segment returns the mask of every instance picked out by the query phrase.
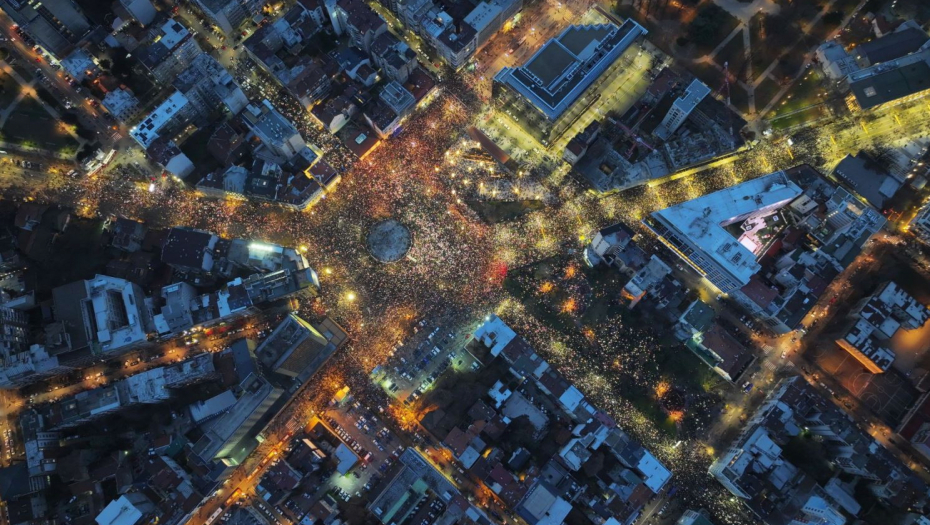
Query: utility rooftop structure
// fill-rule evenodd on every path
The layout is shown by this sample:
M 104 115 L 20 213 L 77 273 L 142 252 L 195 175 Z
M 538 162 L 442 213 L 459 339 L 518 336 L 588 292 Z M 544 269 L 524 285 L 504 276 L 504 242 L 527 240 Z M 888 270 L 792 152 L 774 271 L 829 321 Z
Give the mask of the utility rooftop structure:
M 242 114 L 249 128 L 273 154 L 286 161 L 290 159 L 307 146 L 302 136 L 293 124 L 277 111 L 269 100 L 264 100 L 260 105 L 249 104 Z
M 160 132 L 171 122 L 180 116 L 189 103 L 188 99 L 179 91 L 176 91 L 154 110 L 141 122 L 130 130 L 130 134 L 142 147 L 147 148 L 160 136 Z
M 930 93 L 930 48 L 926 50 L 851 73 L 846 78 L 850 93 L 847 97 L 847 104 L 853 111 L 874 109 L 896 105 L 923 97 Z
M 563 119 L 575 105 L 598 80 L 637 39 L 646 34 L 646 30 L 631 19 L 621 25 L 607 24 L 568 27 L 557 37 L 548 42 L 523 66 L 516 68 L 503 68 L 494 78 L 494 94 L 519 111 L 527 122 L 527 130 L 546 143 L 565 131 Z
M 732 292 L 749 283 L 750 278 L 761 269 L 752 250 L 744 245 L 725 228 L 730 225 L 752 218 L 770 215 L 802 194 L 801 188 L 789 179 L 783 170 L 655 212 L 644 223 L 658 235 L 660 239 L 722 291 L 727 293 Z

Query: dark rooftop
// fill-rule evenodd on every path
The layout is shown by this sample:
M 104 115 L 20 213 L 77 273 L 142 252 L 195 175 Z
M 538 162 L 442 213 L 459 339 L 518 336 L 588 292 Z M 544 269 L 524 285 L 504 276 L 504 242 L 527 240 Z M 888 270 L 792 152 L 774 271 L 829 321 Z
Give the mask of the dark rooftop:
M 863 44 L 857 48 L 858 55 L 867 57 L 870 64 L 872 65 L 897 59 L 919 50 L 930 38 L 924 31 L 914 28 L 908 28 L 884 36 Z
M 867 109 L 917 93 L 930 89 L 930 65 L 924 61 L 915 63 L 876 74 L 850 84 L 850 88 L 859 105 L 863 109 Z

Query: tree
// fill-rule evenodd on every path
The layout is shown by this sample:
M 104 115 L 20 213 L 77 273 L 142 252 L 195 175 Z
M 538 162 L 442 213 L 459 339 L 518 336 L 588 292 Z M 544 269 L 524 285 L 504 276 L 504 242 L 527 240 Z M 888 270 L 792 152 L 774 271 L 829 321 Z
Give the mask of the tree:
M 113 59 L 111 73 L 119 78 L 124 82 L 133 76 L 133 64 L 132 60 L 124 55 L 117 54 Z
M 534 450 L 538 442 L 537 436 L 538 430 L 527 415 L 521 415 L 511 421 L 503 437 L 503 441 L 510 443 L 514 450 L 520 447 Z
M 701 48 L 711 48 L 718 43 L 718 34 L 725 21 L 731 17 L 727 12 L 715 4 L 708 4 L 700 10 L 695 18 L 688 27 L 688 38 Z
M 61 121 L 67 124 L 72 125 L 78 125 L 78 117 L 74 112 L 70 111 L 66 111 L 61 114 Z
M 767 14 L 764 19 L 763 23 L 765 30 L 765 46 L 777 49 L 786 49 L 794 45 L 798 39 L 799 33 L 794 23 L 790 18 L 779 13 L 780 14 Z
M 455 399 L 455 397 L 451 391 L 444 389 L 436 389 L 429 395 L 429 401 L 440 408 L 447 408 Z
M 821 20 L 825 27 L 832 29 L 839 27 L 842 22 L 843 18 L 843 13 L 840 11 L 832 11 L 825 14 L 821 19 Z
M 587 461 L 582 466 L 582 470 L 585 475 L 591 478 L 595 477 L 602 469 L 604 465 L 605 456 L 604 456 L 603 452 L 595 451 Z

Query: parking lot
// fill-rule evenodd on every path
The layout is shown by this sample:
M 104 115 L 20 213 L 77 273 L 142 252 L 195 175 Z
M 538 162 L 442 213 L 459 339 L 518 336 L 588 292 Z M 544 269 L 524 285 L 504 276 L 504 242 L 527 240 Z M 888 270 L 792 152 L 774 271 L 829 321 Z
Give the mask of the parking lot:
M 384 378 L 380 378 L 380 384 L 390 396 L 409 405 L 433 385 L 448 368 L 460 371 L 469 370 L 477 370 L 480 366 L 471 355 L 463 350 L 478 323 L 456 323 L 451 320 L 436 320 L 424 319 L 415 325 L 414 334 L 409 340 L 398 342 L 392 351 L 389 360 L 383 368 Z
M 347 502 L 353 498 L 361 500 L 368 491 L 377 484 L 405 447 L 391 430 L 387 428 L 379 414 L 377 407 L 373 409 L 364 406 L 350 396 L 325 411 L 322 415 L 322 422 L 327 429 L 359 457 L 359 462 L 344 476 L 335 473 L 323 491 L 332 493 L 336 498 Z

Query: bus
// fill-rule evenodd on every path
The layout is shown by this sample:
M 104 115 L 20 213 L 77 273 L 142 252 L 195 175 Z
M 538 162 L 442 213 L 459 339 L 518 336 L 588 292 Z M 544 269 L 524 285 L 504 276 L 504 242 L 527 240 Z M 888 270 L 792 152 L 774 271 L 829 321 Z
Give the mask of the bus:
M 223 505 L 228 507 L 228 506 L 232 504 L 242 493 L 242 492 L 241 488 L 237 488 L 226 501 Z
M 217 508 L 208 518 L 205 522 L 205 525 L 212 525 L 213 522 L 222 514 L 225 509 L 221 506 L 221 507 Z

